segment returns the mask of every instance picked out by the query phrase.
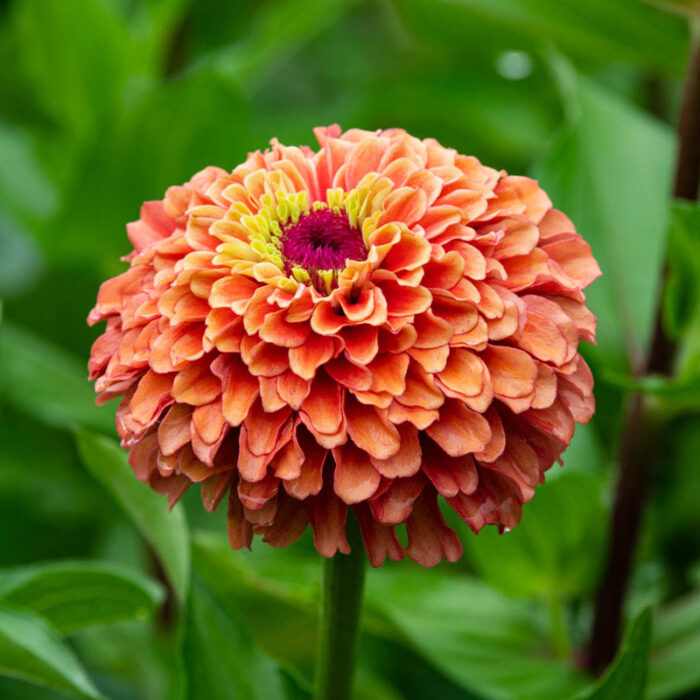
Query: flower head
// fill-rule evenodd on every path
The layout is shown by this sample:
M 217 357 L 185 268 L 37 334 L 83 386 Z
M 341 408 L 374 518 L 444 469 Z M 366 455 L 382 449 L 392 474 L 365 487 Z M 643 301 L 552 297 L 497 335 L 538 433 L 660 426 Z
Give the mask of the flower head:
M 409 539 L 404 553 L 425 566 L 460 557 L 462 544 L 441 517 L 438 495 L 476 532 L 488 523 L 512 529 L 545 473 L 569 443 L 576 423 L 588 422 L 594 410 L 591 373 L 578 352 L 579 340 L 594 341 L 595 323 L 581 291 L 601 273 L 587 245 L 534 181 L 482 166 L 477 159 L 397 130 L 371 132 L 333 127 L 316 129 L 320 150 L 283 146 L 274 139 L 269 150 L 253 153 L 231 173 L 211 167 L 142 208 L 140 219 L 126 227 L 134 248 L 127 271 L 103 284 L 89 322 L 107 321 L 106 330 L 93 346 L 89 368 L 101 401 L 122 396 L 116 426 L 136 475 L 175 502 L 192 483 L 200 483 L 204 507 L 211 512 L 228 493 L 228 530 L 232 547 L 249 546 L 255 533 L 274 546 L 288 546 L 311 525 L 317 550 L 325 556 L 349 551 L 344 529 L 349 506 L 355 511 L 372 565 L 405 556 L 394 527 L 405 522 Z

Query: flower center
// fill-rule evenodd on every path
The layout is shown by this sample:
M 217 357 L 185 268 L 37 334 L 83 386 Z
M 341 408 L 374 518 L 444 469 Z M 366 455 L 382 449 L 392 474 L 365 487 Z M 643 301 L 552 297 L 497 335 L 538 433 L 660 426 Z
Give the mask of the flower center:
M 307 272 L 314 285 L 321 291 L 325 291 L 321 277 L 328 279 L 328 274 L 344 268 L 347 260 L 365 260 L 367 253 L 361 231 L 350 224 L 346 215 L 326 208 L 302 213 L 296 223 L 291 222 L 282 226 L 281 251 L 285 272 L 290 276 L 295 268 L 301 267 Z

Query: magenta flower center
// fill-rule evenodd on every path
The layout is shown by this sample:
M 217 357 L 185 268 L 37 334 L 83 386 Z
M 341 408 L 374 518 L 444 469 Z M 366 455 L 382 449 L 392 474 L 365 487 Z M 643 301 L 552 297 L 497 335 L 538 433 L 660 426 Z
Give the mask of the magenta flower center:
M 283 226 L 283 234 L 281 240 L 281 250 L 285 272 L 289 275 L 295 266 L 301 266 L 308 272 L 312 280 L 316 284 L 316 272 L 327 270 L 338 270 L 344 268 L 347 260 L 365 260 L 367 253 L 361 231 L 351 225 L 346 216 L 328 209 L 322 209 L 302 214 L 297 223 L 290 223 Z

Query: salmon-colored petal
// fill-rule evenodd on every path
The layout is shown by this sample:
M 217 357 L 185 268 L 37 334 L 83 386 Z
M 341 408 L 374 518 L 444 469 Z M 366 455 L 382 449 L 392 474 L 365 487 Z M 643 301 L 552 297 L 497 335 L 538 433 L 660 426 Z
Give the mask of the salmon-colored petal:
M 406 385 L 405 379 L 410 360 L 408 356 L 404 354 L 395 354 L 387 353 L 377 357 L 369 363 L 368 368 L 372 376 L 372 384 L 371 388 L 373 392 L 387 392 L 393 395 L 399 395 L 404 393 Z
M 314 543 L 317 550 L 323 557 L 332 557 L 339 551 L 345 554 L 350 553 L 350 547 L 346 537 L 345 530 L 347 514 L 347 505 L 331 493 L 321 493 L 309 501 L 307 508 L 308 515 L 314 534 Z
M 318 368 L 332 358 L 334 350 L 334 344 L 332 339 L 323 335 L 312 334 L 307 339 L 304 344 L 298 347 L 290 348 L 288 357 L 289 363 L 289 368 L 300 377 L 307 380 L 312 380 Z
M 426 484 L 425 477 L 419 473 L 407 478 L 398 478 L 391 481 L 383 493 L 369 502 L 374 517 L 379 521 L 385 524 L 398 524 L 406 521 L 412 511 L 414 503 Z
M 353 391 L 366 391 L 371 387 L 372 381 L 372 376 L 367 368 L 353 362 L 343 356 L 341 356 L 324 365 L 325 372 L 342 386 Z
M 468 408 L 458 400 L 448 399 L 440 410 L 440 419 L 427 428 L 426 432 L 449 456 L 458 457 L 470 453 L 483 451 L 491 436 L 490 424 L 484 417 Z
M 304 509 L 300 508 L 294 501 L 280 493 L 277 498 L 277 508 L 274 521 L 264 529 L 263 540 L 274 547 L 284 547 L 294 543 L 303 535 L 309 523 L 308 515 Z
M 342 447 L 337 448 L 333 450 L 335 465 L 333 488 L 337 496 L 347 504 L 359 503 L 368 499 L 375 493 L 380 482 L 381 477 L 371 462 L 368 454 L 352 444 L 348 443 Z
M 546 243 L 542 248 L 547 254 L 561 266 L 567 275 L 577 281 L 582 287 L 586 287 L 602 274 L 598 265 L 591 252 L 590 246 L 577 234 L 572 233 L 562 239 Z
M 396 536 L 394 528 L 377 522 L 366 504 L 357 504 L 353 508 L 359 524 L 364 545 L 368 555 L 371 565 L 376 568 L 383 564 L 387 556 L 394 561 L 400 561 L 404 556 L 403 550 Z
M 309 394 L 302 404 L 300 416 L 310 430 L 317 433 L 333 434 L 337 432 L 343 420 L 343 393 L 338 385 L 324 373 L 319 373 L 312 383 Z
M 435 566 L 444 558 L 448 561 L 455 561 L 462 555 L 462 545 L 455 532 L 447 526 L 440 512 L 434 493 L 425 488 L 421 495 L 416 501 L 412 512 L 406 523 L 409 541 L 406 551 L 409 557 L 421 565 L 427 567 Z
M 166 406 L 173 402 L 173 397 L 175 389 L 173 374 L 158 374 L 150 370 L 141 379 L 136 390 L 131 399 L 129 406 L 131 419 L 143 425 L 149 425 L 160 413 Z
M 408 423 L 404 423 L 396 426 L 400 437 L 400 447 L 397 453 L 386 459 L 380 459 L 372 458 L 372 462 L 377 471 L 384 477 L 392 479 L 412 476 L 419 471 L 421 464 L 421 449 L 418 438 L 418 432 L 414 426 Z
M 231 481 L 234 474 L 230 471 L 215 474 L 209 477 L 202 482 L 201 489 L 201 494 L 203 506 L 207 512 L 214 512 L 230 487 Z
M 304 500 L 310 496 L 318 494 L 323 486 L 323 467 L 328 451 L 317 443 L 311 434 L 302 426 L 298 428 L 297 437 L 298 443 L 304 456 L 304 460 L 300 467 L 300 473 L 298 477 L 284 481 L 284 487 L 288 494 L 297 500 Z
M 227 529 L 229 541 L 233 549 L 240 549 L 244 547 L 250 548 L 252 542 L 253 536 L 252 528 L 250 524 L 245 518 L 243 507 L 239 499 L 235 489 L 231 488 L 230 492 L 227 523 Z
M 192 410 L 190 406 L 183 404 L 174 404 L 168 411 L 158 427 L 157 433 L 159 446 L 162 453 L 166 455 L 172 455 L 190 440 L 190 425 Z
M 310 327 L 305 323 L 290 323 L 286 319 L 287 310 L 281 310 L 276 312 L 266 314 L 264 321 L 259 330 L 260 338 L 266 342 L 283 347 L 292 348 L 298 347 L 304 344 L 307 340 L 311 332 Z
M 423 454 L 422 471 L 430 480 L 440 494 L 446 497 L 453 497 L 459 492 L 470 494 L 476 490 L 478 482 L 478 473 L 472 457 L 468 455 L 457 457 L 452 457 L 446 454 L 433 441 L 425 439 L 423 443 Z
M 191 364 L 177 374 L 172 385 L 172 394 L 175 400 L 181 403 L 187 403 L 194 406 L 199 406 L 211 402 L 221 394 L 221 381 L 210 369 L 211 359 L 204 358 Z
M 534 360 L 524 351 L 505 346 L 489 345 L 481 356 L 488 368 L 493 385 L 495 394 L 515 398 L 526 396 L 533 391 L 537 373 L 537 366 Z
M 397 453 L 400 447 L 400 435 L 397 429 L 386 417 L 385 412 L 372 406 L 365 406 L 349 396 L 346 401 L 345 411 L 347 422 L 347 430 L 350 437 L 355 444 L 370 455 L 378 459 L 387 459 Z
M 259 381 L 251 375 L 239 356 L 231 355 L 226 356 L 222 355 L 212 365 L 212 370 L 221 380 L 223 384 L 222 407 L 223 415 L 231 426 L 239 426 L 245 418 L 259 394 Z
M 379 346 L 378 341 L 379 331 L 377 327 L 363 325 L 343 328 L 342 337 L 345 343 L 345 349 L 350 359 L 359 364 L 364 364 L 368 363 L 376 356 Z

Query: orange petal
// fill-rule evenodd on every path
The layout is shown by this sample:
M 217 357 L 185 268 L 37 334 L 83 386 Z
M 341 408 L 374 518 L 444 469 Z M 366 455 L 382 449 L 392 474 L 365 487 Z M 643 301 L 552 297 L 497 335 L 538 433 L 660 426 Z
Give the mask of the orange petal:
M 425 489 L 416 501 L 412 512 L 406 523 L 409 541 L 406 551 L 410 558 L 422 566 L 429 567 L 436 565 L 444 558 L 449 561 L 455 562 L 462 555 L 462 545 L 455 532 L 447 526 L 440 512 L 434 492 Z
M 149 425 L 167 405 L 174 402 L 170 391 L 174 392 L 173 374 L 158 374 L 150 370 L 141 378 L 136 390 L 131 399 L 129 406 L 131 418 L 142 425 Z
M 259 381 L 251 375 L 245 365 L 237 355 L 220 355 L 212 365 L 212 369 L 223 382 L 222 410 L 227 422 L 233 426 L 238 426 L 245 418 L 259 394 Z
M 516 398 L 526 396 L 532 392 L 537 375 L 537 367 L 535 361 L 524 351 L 505 346 L 489 345 L 481 356 L 489 370 L 495 394 Z
M 171 455 L 190 441 L 190 424 L 192 409 L 190 406 L 183 404 L 174 404 L 168 411 L 158 427 L 157 437 L 161 452 L 165 455 Z
M 397 426 L 401 441 L 399 450 L 396 454 L 384 460 L 372 458 L 372 462 L 377 471 L 383 476 L 391 479 L 401 477 L 410 477 L 419 471 L 421 463 L 421 448 L 418 439 L 418 430 L 407 422 Z
M 385 416 L 386 412 L 371 406 L 366 406 L 348 396 L 345 409 L 347 421 L 347 432 L 355 444 L 369 454 L 378 459 L 387 459 L 397 453 L 400 447 L 400 436 L 398 430 Z
M 288 404 L 294 410 L 299 410 L 303 402 L 308 396 L 311 389 L 311 382 L 301 378 L 290 370 L 276 377 L 276 390 L 281 400 Z
M 483 416 L 469 409 L 461 402 L 453 399 L 448 399 L 440 411 L 440 419 L 427 428 L 426 433 L 449 455 L 455 457 L 483 450 L 491 436 L 489 423 Z
M 247 446 L 254 455 L 267 455 L 274 452 L 279 445 L 280 432 L 291 414 L 291 409 L 285 408 L 274 413 L 266 413 L 263 409 L 260 401 L 256 401 L 252 406 L 243 423 L 247 431 Z
M 334 344 L 332 339 L 326 336 L 318 335 L 314 333 L 310 335 L 302 346 L 290 348 L 288 355 L 289 366 L 292 371 L 300 377 L 307 380 L 313 379 L 317 369 L 332 357 L 334 350 Z
M 470 494 L 476 490 L 478 483 L 478 476 L 477 469 L 471 456 L 451 457 L 447 455 L 432 441 L 425 440 L 422 470 L 428 477 L 440 494 L 446 497 L 453 497 L 459 492 Z
M 338 551 L 347 554 L 351 551 L 345 532 L 347 513 L 347 505 L 338 499 L 330 490 L 322 493 L 307 502 L 307 511 L 314 535 L 314 543 L 317 550 L 323 557 L 332 557 Z
M 376 491 L 381 479 L 380 475 L 372 465 L 368 454 L 350 443 L 332 451 L 335 463 L 334 480 L 333 487 L 336 494 L 346 503 L 351 504 L 360 502 L 369 499 Z
M 221 380 L 210 370 L 211 359 L 205 358 L 193 363 L 177 374 L 173 382 L 172 395 L 179 403 L 186 403 L 197 406 L 209 403 L 221 394 Z
M 329 434 L 335 434 L 341 426 L 343 418 L 343 393 L 337 383 L 330 378 L 324 371 L 317 375 L 312 384 L 310 393 L 304 401 L 301 409 L 300 416 L 309 429 L 314 432 Z
M 282 347 L 293 348 L 300 346 L 307 340 L 311 331 L 307 322 L 295 323 L 291 323 L 284 318 L 288 311 L 284 309 L 279 311 L 267 314 L 259 330 L 260 337 L 265 341 Z
M 297 500 L 303 500 L 320 492 L 323 485 L 323 467 L 328 451 L 319 445 L 305 427 L 299 426 L 297 433 L 297 440 L 304 456 L 304 460 L 300 468 L 300 474 L 297 478 L 284 481 L 284 487 L 288 494 Z
M 359 364 L 365 364 L 369 362 L 376 356 L 378 349 L 378 339 L 379 331 L 376 327 L 365 325 L 346 327 L 342 332 L 341 336 L 345 342 L 345 348 L 350 359 Z
M 230 492 L 228 513 L 227 528 L 229 541 L 233 549 L 240 549 L 244 547 L 250 548 L 252 542 L 253 536 L 252 528 L 245 518 L 243 507 L 238 497 L 236 490 L 232 488 Z
M 375 520 L 367 504 L 361 503 L 353 508 L 359 524 L 364 545 L 368 555 L 371 565 L 376 568 L 383 564 L 387 556 L 394 561 L 399 561 L 403 558 L 404 553 L 392 526 L 383 525 Z
M 399 395 L 404 393 L 406 385 L 406 375 L 410 360 L 406 354 L 395 354 L 387 353 L 377 357 L 369 363 L 368 368 L 372 375 L 372 383 L 371 390 L 374 392 L 387 392 L 392 395 Z
M 410 515 L 415 501 L 426 484 L 426 478 L 421 474 L 417 474 L 411 477 L 395 479 L 390 484 L 384 493 L 369 502 L 374 516 L 378 521 L 387 524 L 398 524 L 404 522 Z

